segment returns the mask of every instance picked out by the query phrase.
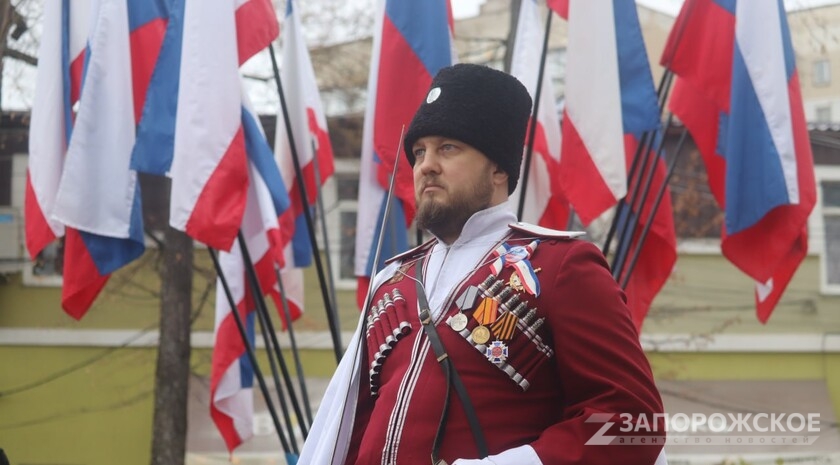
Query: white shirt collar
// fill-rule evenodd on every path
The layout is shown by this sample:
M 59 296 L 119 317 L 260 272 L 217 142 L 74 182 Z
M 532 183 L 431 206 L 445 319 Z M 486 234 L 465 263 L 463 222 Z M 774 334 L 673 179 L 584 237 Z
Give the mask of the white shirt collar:
M 458 238 L 454 241 L 452 245 L 460 245 L 481 237 L 491 234 L 498 234 L 500 230 L 507 229 L 509 224 L 517 221 L 516 217 L 510 208 L 509 202 L 506 201 L 498 205 L 474 213 L 466 222 Z

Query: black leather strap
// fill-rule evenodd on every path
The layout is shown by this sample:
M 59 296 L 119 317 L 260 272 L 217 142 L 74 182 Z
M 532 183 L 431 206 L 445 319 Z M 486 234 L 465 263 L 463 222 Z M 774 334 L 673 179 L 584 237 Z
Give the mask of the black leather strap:
M 475 410 L 459 375 L 441 342 L 432 319 L 428 302 L 423 286 L 423 265 L 424 261 L 422 257 L 416 264 L 416 284 L 418 300 L 420 305 L 420 321 L 428 338 L 446 378 L 448 386 L 454 386 L 462 404 L 466 417 L 475 440 L 480 458 L 488 457 L 488 449 Z M 431 455 L 432 465 L 444 465 L 447 463 L 439 458 L 438 454 L 446 424 L 449 404 L 449 397 L 451 389 L 447 388 L 442 415 L 434 440 Z

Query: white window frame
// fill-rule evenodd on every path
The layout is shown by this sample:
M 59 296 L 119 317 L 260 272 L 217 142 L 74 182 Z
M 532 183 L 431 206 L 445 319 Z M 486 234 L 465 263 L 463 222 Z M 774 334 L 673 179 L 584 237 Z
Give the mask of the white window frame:
M 338 176 L 345 175 L 350 175 L 358 178 L 360 173 L 360 160 L 353 160 L 335 159 L 335 173 L 325 187 L 324 194 L 327 199 L 326 205 L 330 205 L 334 208 L 328 208 L 326 212 L 328 231 L 336 237 L 331 237 L 330 258 L 333 265 L 332 270 L 333 280 L 337 290 L 355 290 L 357 286 L 357 279 L 342 277 L 340 273 L 341 265 L 341 213 L 353 212 L 358 213 L 358 199 L 338 199 Z
M 812 71 L 812 84 L 816 87 L 820 87 L 829 86 L 831 83 L 831 64 L 829 58 L 814 61 Z
M 832 120 L 832 107 L 829 103 L 825 105 L 820 105 L 815 107 L 815 123 L 830 123 Z M 827 117 L 822 117 L 821 112 L 824 112 Z
M 840 166 L 817 166 L 815 170 L 816 177 L 817 197 L 817 202 L 812 213 L 809 228 L 811 233 L 809 239 L 812 245 L 811 250 L 817 249 L 820 257 L 820 293 L 827 295 L 840 295 L 840 284 L 833 284 L 828 282 L 828 271 L 827 242 L 824 237 L 825 233 L 825 229 L 824 218 L 827 214 L 833 216 L 840 216 L 840 207 L 824 207 L 822 183 L 826 181 L 833 182 L 840 182 Z

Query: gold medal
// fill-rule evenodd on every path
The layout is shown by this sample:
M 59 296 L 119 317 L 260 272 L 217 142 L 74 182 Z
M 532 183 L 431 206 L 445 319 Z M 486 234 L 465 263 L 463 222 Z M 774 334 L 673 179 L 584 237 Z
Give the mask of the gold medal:
M 460 312 L 454 315 L 449 319 L 448 323 L 453 330 L 459 332 L 465 329 L 467 325 L 468 321 L 467 316 Z
M 490 330 L 486 326 L 480 325 L 473 329 L 471 335 L 472 339 L 476 344 L 480 344 L 482 345 L 488 342 L 490 338 Z

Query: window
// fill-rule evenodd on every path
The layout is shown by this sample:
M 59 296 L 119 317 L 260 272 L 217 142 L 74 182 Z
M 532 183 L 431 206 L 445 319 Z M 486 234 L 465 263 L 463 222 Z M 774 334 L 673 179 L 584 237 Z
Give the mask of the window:
M 840 293 L 840 179 L 835 180 L 824 180 L 820 182 L 822 219 L 823 225 L 823 249 L 821 255 L 821 259 L 823 290 L 828 293 Z
M 814 86 L 826 86 L 830 84 L 831 78 L 830 68 L 830 64 L 829 60 L 825 59 L 814 62 L 813 69 L 812 82 Z
M 356 221 L 358 206 L 359 170 L 360 160 L 337 159 L 335 161 L 335 173 L 324 187 L 324 202 L 327 218 L 327 224 L 330 237 L 330 258 L 333 265 L 332 270 L 333 278 L 337 289 L 348 290 L 356 289 L 356 279 L 354 271 L 355 251 Z
M 825 105 L 816 108 L 815 113 L 815 118 L 817 123 L 830 123 L 832 118 L 831 111 L 831 105 Z

